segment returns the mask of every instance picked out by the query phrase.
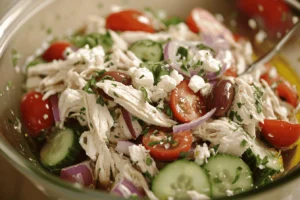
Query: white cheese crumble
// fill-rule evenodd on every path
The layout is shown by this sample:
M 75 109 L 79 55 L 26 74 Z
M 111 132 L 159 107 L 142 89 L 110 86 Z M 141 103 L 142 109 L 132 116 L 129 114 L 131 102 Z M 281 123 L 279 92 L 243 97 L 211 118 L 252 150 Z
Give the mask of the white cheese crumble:
M 166 92 L 170 92 L 174 89 L 176 88 L 177 82 L 176 80 L 171 77 L 167 75 L 164 75 L 160 77 L 160 81 L 158 82 L 157 87 L 164 90 Z
M 172 70 L 170 74 L 170 77 L 174 79 L 176 81 L 176 85 L 177 85 L 185 78 L 180 74 L 179 74 L 177 70 Z
M 149 69 L 145 68 L 136 68 L 132 74 L 132 82 L 135 88 L 142 88 L 140 87 L 152 88 L 154 83 L 154 78 L 152 73 Z
M 190 89 L 194 91 L 196 93 L 202 88 L 206 85 L 206 84 L 203 78 L 197 75 L 194 75 L 190 80 L 188 85 Z
M 152 158 L 149 153 L 149 150 L 146 150 L 144 146 L 142 145 L 133 145 L 129 147 L 130 160 L 131 159 L 133 163 L 137 163 L 136 164 L 143 173 L 144 173 L 148 172 L 152 177 L 158 173 L 158 169 L 156 168 L 156 164 L 154 160 Z
M 233 196 L 234 194 L 235 193 L 231 190 L 227 189 L 226 191 L 226 195 L 229 196 Z
M 207 162 L 207 160 L 210 156 L 210 152 L 206 143 L 204 143 L 203 146 L 199 145 L 197 145 L 194 151 L 195 162 L 199 165 L 201 166 L 202 165 Z
M 192 59 L 194 63 L 198 63 L 196 62 L 201 61 L 202 63 L 201 68 L 209 72 L 216 72 L 220 70 L 221 62 L 213 57 L 210 52 L 211 51 L 205 50 L 201 50 L 197 52 Z
M 267 37 L 267 33 L 265 31 L 261 30 L 259 30 L 259 31 L 255 36 L 255 41 L 260 44 L 260 43 L 264 42 L 264 41 Z
M 208 200 L 211 198 L 206 195 L 202 194 L 201 194 L 194 190 L 191 190 L 186 192 L 187 194 L 191 199 L 192 200 Z

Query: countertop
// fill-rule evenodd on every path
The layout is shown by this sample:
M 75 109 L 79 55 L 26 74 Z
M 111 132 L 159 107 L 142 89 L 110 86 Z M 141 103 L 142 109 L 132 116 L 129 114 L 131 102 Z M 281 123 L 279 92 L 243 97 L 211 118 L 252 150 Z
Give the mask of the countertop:
M 0 155 L 0 200 L 47 200 L 48 198 L 44 195 L 26 178 L 21 174 L 12 166 Z M 11 6 L 17 0 L 0 0 L 0 19 L 4 14 Z

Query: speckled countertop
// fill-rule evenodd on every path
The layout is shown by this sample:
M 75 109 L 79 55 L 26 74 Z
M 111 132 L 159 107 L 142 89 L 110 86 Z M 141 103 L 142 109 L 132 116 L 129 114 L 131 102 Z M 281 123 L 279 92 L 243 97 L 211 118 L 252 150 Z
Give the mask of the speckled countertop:
M 12 166 L 0 155 L 0 200 L 47 200 L 48 198 L 44 195 L 26 178 L 21 174 Z M 0 19 L 4 14 L 13 4 L 17 0 L 0 0 Z

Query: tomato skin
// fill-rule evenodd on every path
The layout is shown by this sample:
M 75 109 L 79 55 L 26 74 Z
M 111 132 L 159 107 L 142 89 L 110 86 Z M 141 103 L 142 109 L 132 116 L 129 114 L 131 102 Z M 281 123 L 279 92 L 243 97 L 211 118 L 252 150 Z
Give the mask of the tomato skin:
M 229 69 L 227 69 L 223 75 L 226 76 L 233 77 L 237 77 L 238 76 L 236 66 L 232 65 Z
M 146 149 L 150 150 L 150 154 L 154 159 L 162 161 L 173 161 L 179 158 L 181 152 L 187 152 L 191 149 L 193 137 L 190 131 L 186 131 L 177 133 L 171 133 L 173 140 L 177 142 L 177 144 L 174 148 L 171 144 L 167 150 L 163 145 L 159 145 L 149 146 L 150 142 L 153 141 L 151 137 L 153 134 L 154 130 L 152 128 L 147 134 L 143 136 L 143 140 L 142 142 Z M 167 134 L 159 130 L 159 132 L 160 136 L 164 136 Z
M 200 92 L 196 94 L 189 88 L 188 83 L 189 85 L 189 80 L 184 80 L 172 91 L 170 101 L 170 107 L 174 115 L 174 116 L 179 122 L 186 123 L 196 119 L 202 116 L 206 113 L 205 101 L 203 97 L 201 96 Z
M 260 22 L 262 22 L 264 27 L 272 36 L 276 36 L 276 33 L 279 32 L 283 35 L 287 29 L 291 28 L 293 24 L 292 19 L 292 15 L 289 6 L 281 0 L 237 0 L 237 4 L 239 11 L 247 16 L 247 17 L 256 19 Z
M 22 120 L 25 126 L 29 131 L 29 135 L 33 137 L 38 137 L 43 129 L 46 129 L 51 127 L 54 123 L 54 119 L 49 98 L 44 101 L 42 99 L 43 95 L 42 94 L 38 92 L 33 91 L 24 95 L 21 101 L 21 112 Z
M 298 104 L 298 97 L 297 90 L 296 92 L 294 88 L 286 81 L 281 81 L 283 82 L 278 83 L 277 88 L 278 95 L 283 98 L 290 104 L 294 107 L 296 108 Z
M 186 20 L 186 23 L 191 31 L 195 33 L 199 33 L 201 31 L 199 27 L 197 25 L 193 18 L 193 12 L 192 14 L 193 10 L 188 16 Z
M 297 142 L 300 136 L 300 124 L 292 124 L 284 121 L 276 120 L 266 120 L 265 118 L 264 123 L 260 123 L 261 130 L 262 134 L 267 141 L 275 147 L 279 149 L 285 149 L 293 147 Z
M 44 60 L 48 62 L 52 62 L 54 60 L 64 60 L 64 56 L 63 54 L 66 49 L 66 48 L 71 46 L 71 44 L 67 42 L 56 42 L 52 44 L 51 44 L 47 50 L 43 53 L 42 57 Z
M 130 9 L 128 10 L 124 10 L 119 12 L 113 13 L 108 16 L 106 20 L 106 28 L 109 29 L 116 31 L 142 31 L 152 33 L 156 32 L 155 31 L 151 24 L 151 21 L 141 12 L 136 10 Z

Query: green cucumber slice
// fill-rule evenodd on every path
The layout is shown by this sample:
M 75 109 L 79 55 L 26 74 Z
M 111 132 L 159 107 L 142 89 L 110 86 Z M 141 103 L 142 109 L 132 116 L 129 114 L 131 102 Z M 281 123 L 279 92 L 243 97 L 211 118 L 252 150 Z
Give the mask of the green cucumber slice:
M 204 169 L 203 169 L 198 165 L 192 162 L 184 160 L 178 160 L 168 165 L 162 170 L 159 173 L 155 178 L 152 183 L 152 190 L 157 197 L 161 200 L 167 200 L 169 196 L 175 199 L 187 199 L 189 198 L 186 193 L 186 191 L 194 190 L 201 194 L 204 194 L 211 197 L 211 192 L 209 180 L 207 174 Z
M 242 156 L 243 160 L 249 165 L 251 170 L 252 170 L 254 177 L 254 182 L 256 186 L 261 186 L 272 181 L 272 176 L 276 175 L 277 174 L 281 171 L 283 170 L 283 163 L 282 159 L 281 154 L 274 149 L 268 148 L 267 146 L 257 139 L 253 139 L 255 140 L 248 141 L 250 145 L 250 146 L 245 152 Z
M 158 62 L 162 60 L 163 56 L 163 49 L 161 44 L 151 40 L 141 40 L 132 44 L 129 48 L 130 52 L 131 51 L 139 58 L 144 62 L 149 61 Z
M 77 158 L 81 150 L 81 148 L 79 144 L 78 136 L 70 129 L 62 129 L 64 130 L 59 130 L 52 134 L 49 139 L 46 143 L 42 148 L 40 152 L 40 160 L 43 166 L 53 172 L 58 172 L 63 168 L 72 165 Z
M 209 175 L 210 181 L 212 185 L 212 196 L 215 197 L 227 196 L 240 193 L 241 192 L 246 191 L 252 188 L 253 186 L 252 174 L 247 164 L 241 159 L 231 155 L 219 154 L 210 158 L 207 163 L 203 166 L 207 171 Z

